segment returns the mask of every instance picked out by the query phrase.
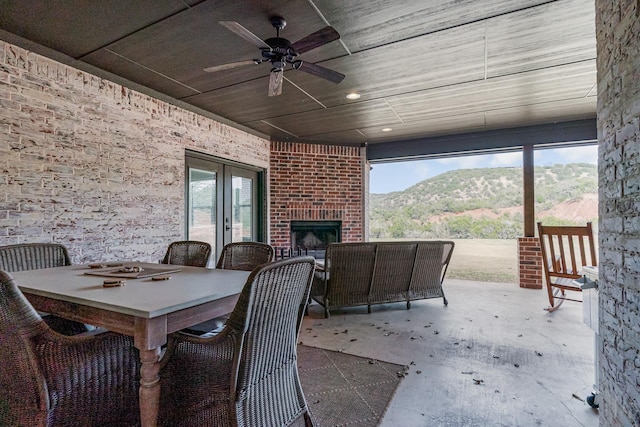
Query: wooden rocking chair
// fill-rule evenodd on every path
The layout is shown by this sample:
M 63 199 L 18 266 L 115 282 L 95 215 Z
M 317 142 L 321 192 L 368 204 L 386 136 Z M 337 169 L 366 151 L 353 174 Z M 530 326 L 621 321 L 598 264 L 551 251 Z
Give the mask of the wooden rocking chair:
M 544 226 L 538 221 L 538 229 L 545 276 L 550 306 L 544 310 L 552 312 L 558 309 L 565 300 L 582 302 L 582 299 L 570 298 L 565 291 L 582 292 L 581 287 L 575 284 L 574 280 L 582 277 L 581 269 L 585 266 L 597 266 L 597 262 L 591 223 L 590 222 L 585 226 Z

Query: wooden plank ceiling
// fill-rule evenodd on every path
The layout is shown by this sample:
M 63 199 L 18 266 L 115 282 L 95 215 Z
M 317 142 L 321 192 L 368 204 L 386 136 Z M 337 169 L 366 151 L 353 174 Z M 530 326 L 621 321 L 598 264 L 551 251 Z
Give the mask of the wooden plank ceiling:
M 4 0 L 0 2 L 0 29 L 18 36 L 210 112 L 275 139 L 346 144 L 378 143 L 596 117 L 596 59 L 594 2 L 590 0 L 348 0 L 205 1 L 195 0 L 105 0 L 88 2 L 79 0 L 28 0 Z M 282 96 L 267 97 L 270 64 L 251 65 L 207 74 L 202 68 L 260 57 L 260 50 L 219 24 L 223 20 L 236 21 L 264 40 L 276 34 L 268 19 L 275 14 L 285 17 L 287 24 L 280 34 L 293 42 L 327 25 L 334 26 L 342 38 L 300 55 L 303 60 L 317 63 L 347 76 L 339 85 L 295 69 L 286 70 Z M 344 96 L 353 91 L 362 95 L 359 100 L 348 100 Z

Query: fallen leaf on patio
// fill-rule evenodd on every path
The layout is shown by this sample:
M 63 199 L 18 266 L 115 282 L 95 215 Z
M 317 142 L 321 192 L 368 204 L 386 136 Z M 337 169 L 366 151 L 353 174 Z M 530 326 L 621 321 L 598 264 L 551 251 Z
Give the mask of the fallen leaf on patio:
M 514 367 L 518 368 L 520 365 L 516 363 L 515 362 Z
M 397 377 L 399 378 L 403 378 L 407 376 L 407 372 L 406 370 L 404 371 L 398 371 L 397 373 Z
M 541 357 L 543 354 L 541 352 L 537 351 L 535 351 L 536 355 Z
M 499 318 L 499 316 L 497 315 L 493 316 L 496 318 Z
M 518 337 L 522 337 L 524 335 L 520 334 L 519 333 Z
M 358 340 L 355 338 L 351 339 L 350 342 L 353 342 Z
M 416 340 L 417 338 L 412 336 L 410 339 L 411 340 Z
M 498 390 L 493 391 L 496 393 L 500 393 L 500 391 Z

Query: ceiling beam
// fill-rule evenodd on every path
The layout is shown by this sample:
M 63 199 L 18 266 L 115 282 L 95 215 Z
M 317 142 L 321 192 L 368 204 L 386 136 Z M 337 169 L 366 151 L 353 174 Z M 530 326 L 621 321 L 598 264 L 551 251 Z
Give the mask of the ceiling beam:
M 367 159 L 373 163 L 378 162 L 416 159 L 421 158 L 458 155 L 496 151 L 507 151 L 519 149 L 526 145 L 539 146 L 575 143 L 593 143 L 597 141 L 597 127 L 596 118 L 579 120 L 486 131 L 407 140 L 373 144 L 367 145 Z

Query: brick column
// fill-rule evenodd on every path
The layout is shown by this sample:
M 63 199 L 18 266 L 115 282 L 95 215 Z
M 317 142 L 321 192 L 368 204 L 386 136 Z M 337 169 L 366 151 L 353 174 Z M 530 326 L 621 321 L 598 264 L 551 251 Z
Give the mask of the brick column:
M 270 158 L 270 244 L 277 248 L 290 248 L 290 223 L 294 220 L 318 220 L 341 221 L 341 242 L 356 242 L 364 240 L 364 178 L 367 165 L 365 148 L 291 142 L 271 141 Z
M 523 237 L 518 239 L 518 256 L 519 278 L 519 284 L 521 288 L 542 289 L 543 285 L 543 270 L 540 243 L 539 239 L 535 237 Z

